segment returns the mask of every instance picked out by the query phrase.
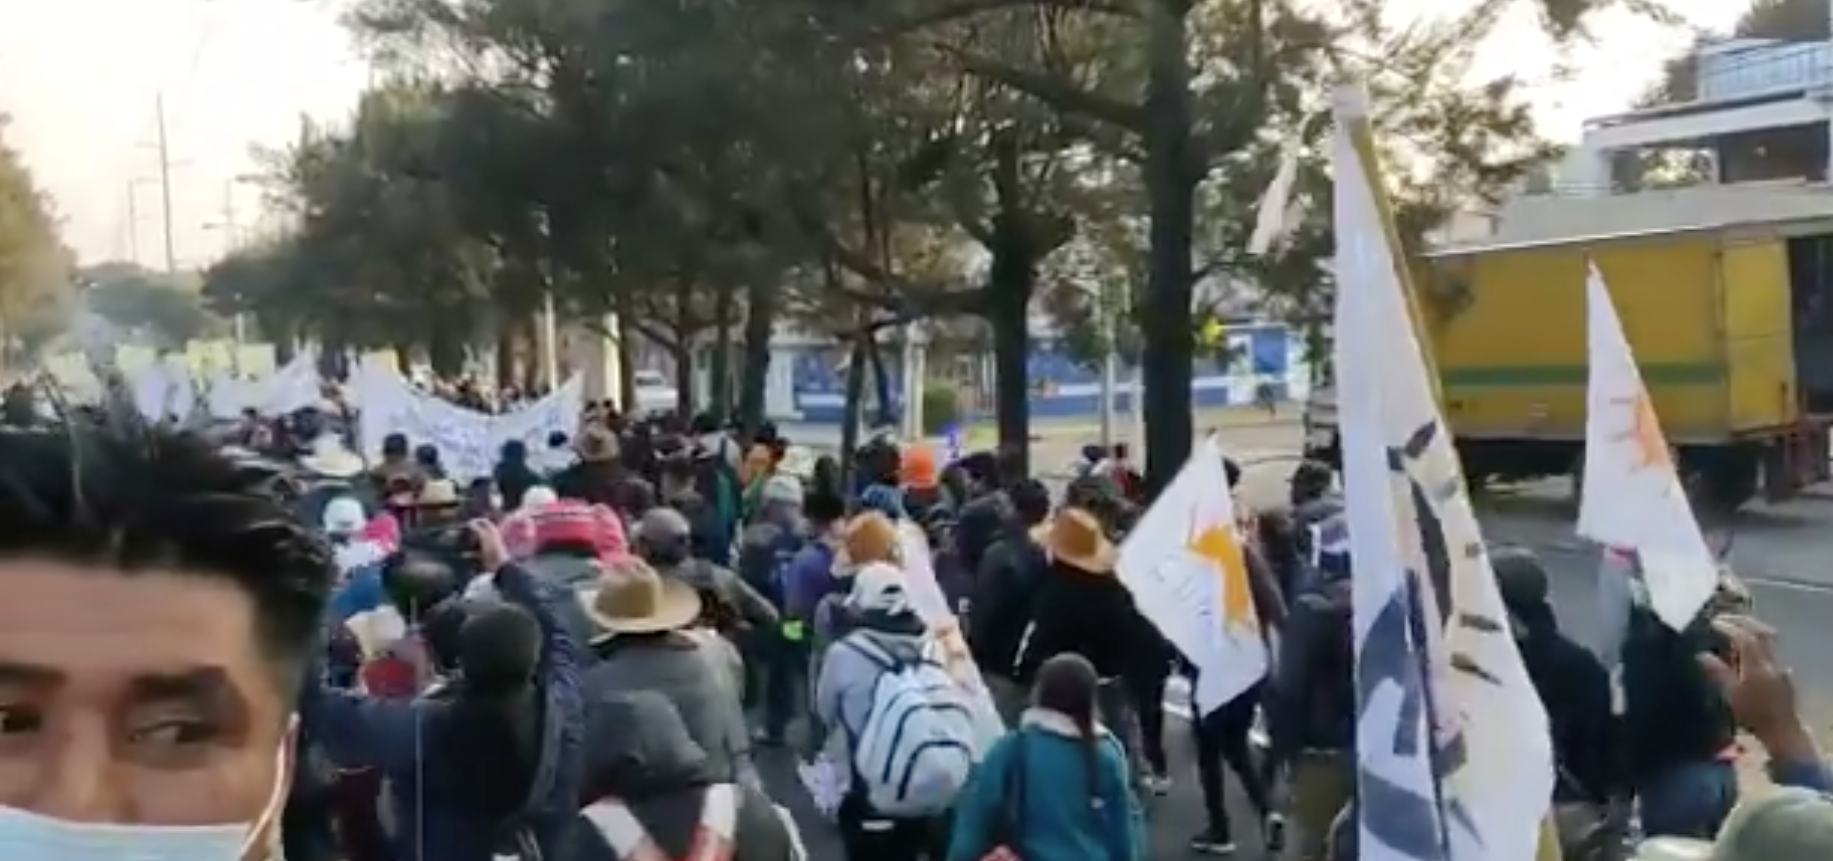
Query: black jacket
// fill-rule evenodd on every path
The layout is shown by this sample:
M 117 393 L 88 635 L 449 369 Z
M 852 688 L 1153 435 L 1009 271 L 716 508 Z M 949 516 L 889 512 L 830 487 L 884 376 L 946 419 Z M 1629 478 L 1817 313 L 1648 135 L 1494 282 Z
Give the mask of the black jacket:
M 1553 751 L 1561 773 L 1556 788 L 1556 800 L 1603 803 L 1621 788 L 1620 757 L 1608 672 L 1595 655 L 1568 638 L 1558 629 L 1551 606 L 1511 608 L 1521 627 L 1518 646 L 1526 670 L 1548 714 Z
M 687 857 L 710 787 L 731 782 L 710 763 L 706 752 L 694 743 L 678 712 L 653 691 L 618 694 L 597 704 L 587 730 L 586 776 L 579 804 L 582 810 L 604 798 L 615 798 L 625 804 L 664 858 Z M 796 843 L 788 823 L 776 813 L 772 800 L 758 788 L 739 786 L 736 825 L 733 841 L 734 861 L 796 861 Z M 576 819 L 558 861 L 620 861 L 604 832 L 583 814 Z
M 1282 639 L 1278 670 L 1269 693 L 1267 722 L 1271 743 L 1271 754 L 1276 762 L 1288 762 L 1303 750 L 1353 750 L 1356 705 L 1351 620 L 1351 585 L 1345 577 L 1317 585 L 1301 594 L 1290 607 Z
M 1123 678 L 1133 673 L 1154 650 L 1161 648 L 1162 639 L 1138 611 L 1130 591 L 1113 573 L 1091 574 L 1057 563 L 1051 564 L 1037 581 L 1032 606 L 1033 628 L 1019 665 L 1019 680 L 1030 680 L 1043 662 L 1056 655 L 1073 652 L 1087 658 L 1102 678 Z
M 1019 649 L 1026 627 L 1032 622 L 1034 590 L 1048 564 L 1043 552 L 1023 530 L 1014 529 L 982 556 L 974 578 L 968 621 L 968 638 L 970 650 L 982 671 L 1003 678 L 1015 675 Z

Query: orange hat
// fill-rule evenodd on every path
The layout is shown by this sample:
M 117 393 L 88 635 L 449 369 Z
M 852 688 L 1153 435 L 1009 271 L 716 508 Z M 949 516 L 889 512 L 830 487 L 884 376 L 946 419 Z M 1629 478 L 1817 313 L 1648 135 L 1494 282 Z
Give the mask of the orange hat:
M 835 561 L 836 573 L 848 576 L 862 566 L 875 563 L 901 564 L 900 537 L 896 525 L 883 514 L 875 511 L 868 511 L 853 518 L 843 529 L 840 548 Z
M 900 481 L 906 488 L 925 489 L 933 489 L 939 485 L 939 472 L 934 451 L 928 445 L 912 445 L 904 448 L 901 455 L 900 472 Z

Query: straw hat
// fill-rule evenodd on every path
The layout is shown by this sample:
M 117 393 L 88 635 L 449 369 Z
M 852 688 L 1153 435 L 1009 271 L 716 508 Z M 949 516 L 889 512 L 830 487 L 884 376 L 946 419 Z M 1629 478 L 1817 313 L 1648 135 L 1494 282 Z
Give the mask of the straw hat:
M 844 528 L 834 565 L 834 573 L 843 576 L 850 576 L 862 566 L 875 563 L 901 564 L 900 536 L 896 525 L 885 515 L 876 511 L 868 511 L 854 517 Z
M 614 460 L 619 457 L 620 449 L 618 437 L 609 430 L 599 426 L 593 426 L 586 429 L 577 442 L 577 449 L 580 460 L 588 462 L 601 462 Z
M 1050 521 L 1033 531 L 1033 537 L 1038 540 L 1052 560 L 1090 573 L 1109 574 L 1115 570 L 1117 559 L 1117 549 L 1107 537 L 1100 523 L 1091 513 L 1079 508 L 1067 508 L 1058 512 Z
M 436 479 L 426 482 L 421 488 L 414 501 L 415 507 L 430 508 L 458 506 L 464 503 L 458 489 L 456 483 L 448 479 Z
M 327 435 L 314 442 L 310 452 L 300 459 L 301 466 L 308 471 L 327 478 L 350 478 L 365 472 L 366 466 L 362 458 L 333 437 Z
M 579 596 L 584 612 L 601 633 L 593 640 L 597 642 L 622 634 L 660 633 L 689 627 L 699 616 L 703 607 L 699 595 L 686 583 L 659 575 L 651 566 L 636 557 L 627 557 L 612 565 L 600 580 L 598 589 L 582 591 Z

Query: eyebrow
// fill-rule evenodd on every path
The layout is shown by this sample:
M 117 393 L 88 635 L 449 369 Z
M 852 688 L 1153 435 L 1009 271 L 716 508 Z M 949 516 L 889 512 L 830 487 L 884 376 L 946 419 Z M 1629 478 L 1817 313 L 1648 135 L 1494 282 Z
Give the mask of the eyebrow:
M 239 697 L 225 670 L 219 667 L 200 666 L 176 671 L 138 674 L 131 679 L 129 685 L 133 698 L 140 700 L 190 700 L 234 704 Z
M 246 714 L 250 707 L 248 701 L 232 682 L 227 671 L 219 666 L 194 666 L 176 670 L 140 673 L 131 677 L 129 683 L 129 699 L 142 702 L 193 702 Z M 54 688 L 63 684 L 67 677 L 63 671 L 51 666 L 14 662 L 0 662 L 0 685 L 41 688 Z

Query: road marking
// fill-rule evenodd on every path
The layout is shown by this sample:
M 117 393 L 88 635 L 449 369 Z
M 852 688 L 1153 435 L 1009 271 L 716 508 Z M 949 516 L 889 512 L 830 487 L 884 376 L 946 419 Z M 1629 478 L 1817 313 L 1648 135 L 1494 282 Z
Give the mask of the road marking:
M 1824 584 L 1790 580 L 1755 577 L 1747 577 L 1743 580 L 1747 586 L 1754 587 L 1760 586 L 1766 588 L 1782 591 L 1790 591 L 1802 593 L 1826 595 L 1833 595 L 1833 584 Z

